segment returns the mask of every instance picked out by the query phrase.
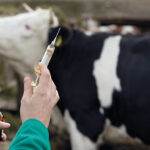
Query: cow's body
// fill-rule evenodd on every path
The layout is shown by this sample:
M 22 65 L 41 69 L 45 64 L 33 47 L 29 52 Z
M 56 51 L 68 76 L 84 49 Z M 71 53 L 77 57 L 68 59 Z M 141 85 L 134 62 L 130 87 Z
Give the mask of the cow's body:
M 127 36 L 104 34 L 97 34 L 88 36 L 81 32 L 76 30 L 70 31 L 69 32 L 65 29 L 62 29 L 61 34 L 64 41 L 60 47 L 57 47 L 49 66 L 51 73 L 60 95 L 61 100 L 58 104 L 61 110 L 65 114 L 65 118 L 68 124 L 68 128 L 72 141 L 72 145 L 74 149 L 82 150 L 85 149 L 96 149 L 95 143 L 99 135 L 103 132 L 106 119 L 110 120 L 112 124 L 119 127 L 123 125 L 132 137 L 137 137 L 145 143 L 150 145 L 150 108 L 150 78 L 149 80 L 150 72 L 150 36 L 146 35 L 136 36 Z

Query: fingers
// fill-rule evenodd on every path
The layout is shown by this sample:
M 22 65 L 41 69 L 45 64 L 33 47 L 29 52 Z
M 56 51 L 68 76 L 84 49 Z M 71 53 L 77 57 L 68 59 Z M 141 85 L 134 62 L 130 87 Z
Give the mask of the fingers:
M 52 81 L 50 73 L 46 66 L 46 65 L 40 63 L 39 66 L 40 64 L 41 70 L 41 75 L 39 83 L 36 90 L 37 91 L 42 95 L 47 94 L 47 95 L 49 98 L 51 107 L 55 107 L 53 106 L 58 102 L 59 98 L 59 95 L 57 89 L 56 91 L 56 87 L 53 81 Z
M 0 129 L 6 129 L 10 127 L 10 124 L 5 122 L 0 121 Z
M 24 96 L 27 97 L 31 97 L 33 93 L 33 89 L 31 85 L 31 79 L 29 77 L 25 77 L 24 80 L 24 91 L 23 98 Z
M 0 130 L 9 128 L 10 126 L 10 124 L 5 122 L 0 121 Z M 1 137 L 3 142 L 6 141 L 7 137 L 5 133 L 2 132 L 2 137 Z
M 2 140 L 3 142 L 6 141 L 7 137 L 5 133 L 3 133 L 2 136 Z
M 51 83 L 51 78 L 50 73 L 46 66 L 46 65 L 40 63 L 39 66 L 40 64 L 41 70 L 41 75 L 38 87 L 42 90 L 45 91 L 46 91 L 47 87 L 48 89 L 49 83 L 50 81 Z

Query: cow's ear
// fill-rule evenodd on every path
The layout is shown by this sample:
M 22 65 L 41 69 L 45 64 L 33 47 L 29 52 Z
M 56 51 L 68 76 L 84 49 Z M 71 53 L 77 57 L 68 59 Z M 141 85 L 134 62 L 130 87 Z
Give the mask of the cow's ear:
M 58 36 L 56 43 L 57 44 L 54 46 L 59 47 L 66 45 L 71 39 L 73 33 L 72 30 L 66 27 L 61 27 L 61 29 Z M 55 28 L 51 28 L 49 32 L 48 43 L 50 44 L 55 37 L 58 31 L 59 27 Z

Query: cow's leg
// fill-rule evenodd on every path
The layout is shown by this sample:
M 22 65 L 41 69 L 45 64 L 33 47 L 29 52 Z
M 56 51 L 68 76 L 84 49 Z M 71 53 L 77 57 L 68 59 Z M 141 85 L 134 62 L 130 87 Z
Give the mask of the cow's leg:
M 71 144 L 72 150 L 96 150 L 97 144 L 93 142 L 87 137 L 82 134 L 77 128 L 75 121 L 72 119 L 71 115 L 70 115 L 68 110 L 66 110 L 65 113 L 65 120 L 67 124 L 67 128 L 69 132 L 71 141 Z

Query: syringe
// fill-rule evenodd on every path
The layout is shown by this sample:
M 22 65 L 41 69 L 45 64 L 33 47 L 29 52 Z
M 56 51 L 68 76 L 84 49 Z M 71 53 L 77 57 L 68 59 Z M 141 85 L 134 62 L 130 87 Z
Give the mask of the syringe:
M 60 27 L 54 39 L 51 43 L 52 44 L 49 44 L 47 48 L 41 61 L 41 63 L 46 65 L 47 67 L 51 59 L 55 49 L 55 44 L 59 33 L 61 28 Z M 38 85 L 41 73 L 40 68 L 39 66 L 35 66 L 34 69 L 35 73 L 37 77 L 36 77 L 35 81 L 34 81 L 30 84 L 34 87 L 36 87 Z

